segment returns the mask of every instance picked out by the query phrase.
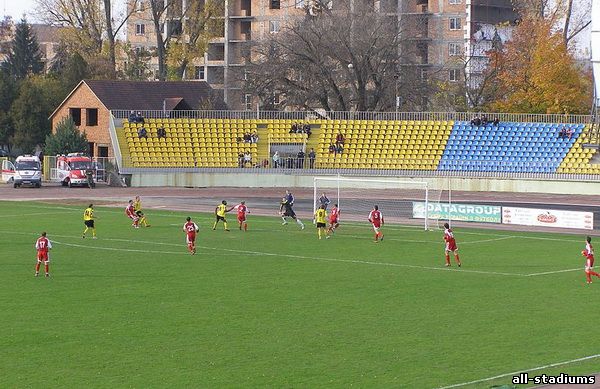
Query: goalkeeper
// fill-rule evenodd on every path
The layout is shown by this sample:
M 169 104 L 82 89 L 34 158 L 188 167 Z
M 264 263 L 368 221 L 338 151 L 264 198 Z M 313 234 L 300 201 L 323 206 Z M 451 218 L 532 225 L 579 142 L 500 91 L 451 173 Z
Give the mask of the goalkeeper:
M 285 196 L 280 203 L 280 208 L 279 212 L 281 216 L 283 221 L 282 225 L 287 225 L 287 217 L 291 217 L 301 227 L 302 231 L 305 227 L 301 220 L 297 218 L 295 213 L 293 209 L 293 203 Z

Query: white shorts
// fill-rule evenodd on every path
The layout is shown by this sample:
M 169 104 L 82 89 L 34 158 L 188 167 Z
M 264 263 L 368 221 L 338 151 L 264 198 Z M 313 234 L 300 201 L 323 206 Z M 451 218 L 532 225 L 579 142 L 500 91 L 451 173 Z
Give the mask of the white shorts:
M 379 231 L 381 227 L 377 227 L 374 225 L 373 224 L 373 228 L 376 233 L 379 232 Z

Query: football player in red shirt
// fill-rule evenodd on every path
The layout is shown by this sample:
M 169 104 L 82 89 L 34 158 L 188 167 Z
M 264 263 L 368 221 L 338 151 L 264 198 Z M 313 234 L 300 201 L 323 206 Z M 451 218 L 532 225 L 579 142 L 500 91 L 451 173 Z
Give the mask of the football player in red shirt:
M 135 228 L 139 228 L 139 218 L 136 213 L 134 205 L 133 200 L 129 200 L 128 204 L 125 210 L 125 214 L 133 221 L 132 226 Z
M 382 213 L 378 209 L 378 205 L 375 205 L 373 210 L 369 214 L 368 219 L 371 223 L 375 232 L 375 240 L 376 244 L 379 240 L 383 241 L 384 236 L 380 229 L 384 223 L 384 219 Z
M 334 204 L 334 205 L 330 212 L 329 217 L 329 227 L 327 231 L 327 238 L 329 238 L 331 234 L 333 234 L 335 231 L 339 226 L 339 219 L 340 211 L 338 207 L 338 204 Z
M 196 249 L 195 244 L 196 234 L 199 230 L 199 227 L 192 221 L 190 217 L 186 217 L 186 222 L 183 227 L 183 230 L 186 234 L 186 243 L 189 251 L 192 256 L 196 253 Z
M 461 267 L 461 263 L 458 252 L 458 248 L 452 231 L 448 223 L 444 223 L 444 239 L 446 243 L 445 246 L 445 258 L 446 262 L 445 266 L 447 267 L 451 266 L 450 259 L 450 252 L 452 252 L 457 263 L 458 267 Z
M 242 228 L 246 231 L 247 231 L 247 227 L 246 214 L 250 212 L 245 204 L 245 201 L 241 201 L 240 204 L 236 205 L 234 208 L 237 212 L 237 218 L 239 225 L 239 229 L 242 230 Z
M 592 284 L 591 277 L 593 275 L 600 278 L 600 274 L 594 271 L 593 272 L 594 260 L 594 256 L 593 247 L 591 243 L 591 237 L 587 235 L 586 240 L 586 249 L 581 252 L 584 257 L 586 257 L 586 261 L 585 270 L 587 283 Z
M 41 236 L 36 240 L 35 247 L 37 251 L 37 263 L 35 269 L 35 276 L 38 277 L 41 264 L 43 261 L 45 268 L 45 276 L 49 278 L 49 251 L 52 247 L 50 240 L 46 236 L 46 232 L 42 232 Z

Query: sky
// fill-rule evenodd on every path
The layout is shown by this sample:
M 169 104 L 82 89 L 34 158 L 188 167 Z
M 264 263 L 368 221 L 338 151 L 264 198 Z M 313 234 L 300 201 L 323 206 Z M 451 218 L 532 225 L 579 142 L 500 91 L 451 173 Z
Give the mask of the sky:
M 35 0 L 0 0 L 1 11 L 3 16 L 8 15 L 12 16 L 13 20 L 20 20 L 24 12 L 26 14 L 28 21 L 32 22 L 35 21 L 35 16 L 33 11 L 35 8 Z

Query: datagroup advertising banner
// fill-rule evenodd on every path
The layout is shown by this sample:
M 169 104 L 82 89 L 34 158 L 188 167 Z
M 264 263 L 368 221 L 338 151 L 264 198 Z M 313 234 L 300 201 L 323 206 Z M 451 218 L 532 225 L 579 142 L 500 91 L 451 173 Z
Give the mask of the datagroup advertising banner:
M 502 207 L 502 224 L 508 224 L 564 228 L 583 229 L 593 230 L 593 212 L 587 212 L 540 209 L 509 207 Z
M 486 223 L 502 223 L 502 218 L 501 207 L 499 206 L 472 204 L 428 202 L 428 214 L 430 219 L 448 219 L 456 221 L 462 221 Z M 413 218 L 425 219 L 425 202 L 413 202 Z

